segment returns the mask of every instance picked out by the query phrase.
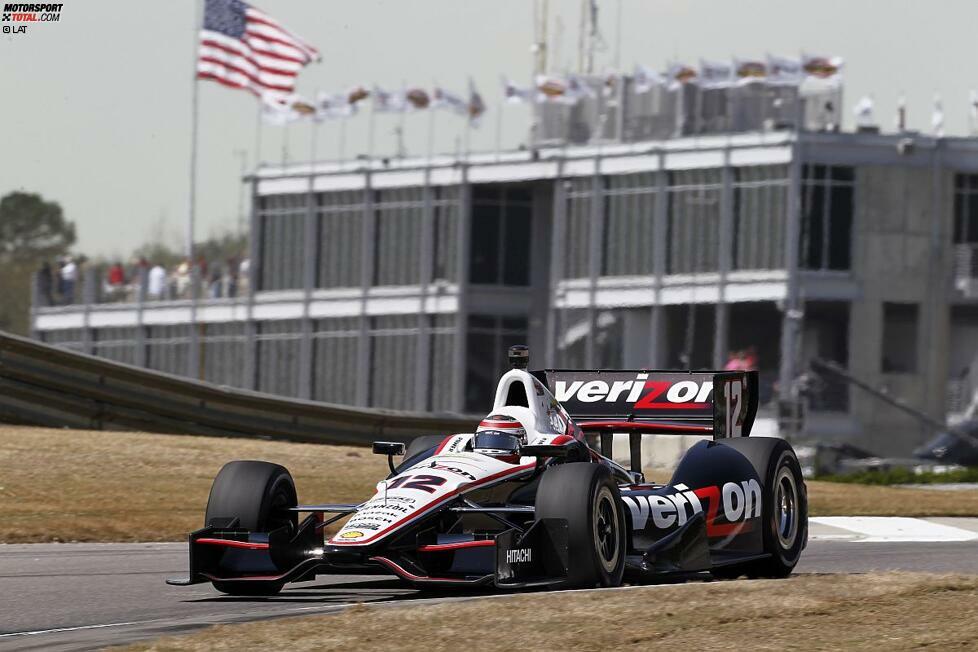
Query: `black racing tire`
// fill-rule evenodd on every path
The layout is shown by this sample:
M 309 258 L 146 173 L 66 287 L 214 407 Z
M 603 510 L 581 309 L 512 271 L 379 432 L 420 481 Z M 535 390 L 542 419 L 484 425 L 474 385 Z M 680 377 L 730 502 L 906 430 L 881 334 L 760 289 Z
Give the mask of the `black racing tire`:
M 769 556 L 755 561 L 713 569 L 713 576 L 720 578 L 733 578 L 745 575 L 751 578 L 784 578 L 791 574 L 807 542 L 808 518 L 807 491 L 798 460 L 790 444 L 780 438 L 756 438 L 723 441 L 739 449 L 750 459 L 762 480 L 762 517 L 763 551 Z
M 297 528 L 298 514 L 286 510 L 297 505 L 297 496 L 294 482 L 288 470 L 279 465 L 262 461 L 233 461 L 226 464 L 217 475 L 211 489 L 205 514 L 205 527 L 215 518 L 238 518 L 238 527 L 254 532 L 267 532 L 287 526 L 294 532 Z M 281 591 L 284 584 L 237 582 L 212 582 L 218 591 L 232 595 L 274 595 Z
M 625 565 L 627 529 L 622 501 L 619 489 L 607 467 L 596 463 L 581 462 L 555 465 L 544 472 L 536 495 L 535 519 L 558 518 L 568 522 L 568 575 L 561 588 L 607 586 L 621 585 Z

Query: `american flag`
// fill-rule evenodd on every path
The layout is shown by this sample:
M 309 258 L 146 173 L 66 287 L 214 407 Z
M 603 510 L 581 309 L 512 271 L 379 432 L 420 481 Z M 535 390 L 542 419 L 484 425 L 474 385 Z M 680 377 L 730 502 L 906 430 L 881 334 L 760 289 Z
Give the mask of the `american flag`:
M 286 29 L 282 24 L 256 8 L 240 0 L 206 0 L 203 27 L 200 37 L 197 78 L 210 79 L 230 87 L 245 89 L 266 101 L 281 102 L 294 92 L 296 77 L 305 65 L 320 58 L 318 50 Z

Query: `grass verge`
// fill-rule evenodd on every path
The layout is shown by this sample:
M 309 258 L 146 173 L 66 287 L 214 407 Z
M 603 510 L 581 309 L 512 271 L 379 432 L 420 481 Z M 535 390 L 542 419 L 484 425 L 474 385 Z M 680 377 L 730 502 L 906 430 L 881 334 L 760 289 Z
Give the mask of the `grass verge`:
M 369 449 L 269 441 L 0 426 L 0 542 L 89 541 L 173 541 L 185 539 L 187 533 L 202 526 L 204 508 L 213 478 L 224 463 L 233 459 L 265 459 L 289 467 L 296 480 L 301 500 L 312 502 L 356 502 L 370 495 L 376 482 L 387 474 L 386 458 L 370 454 Z M 812 515 L 978 516 L 978 491 L 954 492 L 820 482 L 808 483 Z
M 978 467 L 967 467 L 960 469 L 938 473 L 929 471 L 918 473 L 906 468 L 895 468 L 883 470 L 864 471 L 848 475 L 828 476 L 821 479 L 834 482 L 879 485 L 914 484 L 959 483 L 978 483 Z
M 289 467 L 299 488 L 300 498 L 320 502 L 357 502 L 372 493 L 374 484 L 387 473 L 386 459 L 362 448 L 254 440 L 0 426 L 0 542 L 89 541 L 185 541 L 188 532 L 203 526 L 204 510 L 212 481 L 223 464 L 234 459 L 264 459 Z
M 160 650 L 397 650 L 405 652 L 470 649 L 489 650 L 686 650 L 709 649 L 758 650 L 843 650 L 976 649 L 978 645 L 978 577 L 889 573 L 860 575 L 797 576 L 787 580 L 739 581 L 644 587 L 635 589 L 509 596 L 496 599 L 396 607 L 358 605 L 336 615 L 306 617 L 213 627 L 196 634 L 164 638 L 126 648 L 131 651 Z

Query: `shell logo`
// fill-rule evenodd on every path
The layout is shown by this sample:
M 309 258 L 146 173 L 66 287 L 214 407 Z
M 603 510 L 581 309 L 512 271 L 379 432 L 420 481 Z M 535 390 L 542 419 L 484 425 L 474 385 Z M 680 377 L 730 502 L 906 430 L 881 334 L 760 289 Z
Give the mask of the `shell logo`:
M 365 535 L 362 531 L 350 530 L 352 531 L 347 531 L 340 534 L 338 538 L 345 539 L 350 539 L 361 538 Z

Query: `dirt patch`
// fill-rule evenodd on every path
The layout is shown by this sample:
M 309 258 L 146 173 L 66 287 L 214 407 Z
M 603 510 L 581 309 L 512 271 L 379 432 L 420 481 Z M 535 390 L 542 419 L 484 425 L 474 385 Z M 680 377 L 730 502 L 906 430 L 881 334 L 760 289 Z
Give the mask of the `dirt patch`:
M 172 541 L 185 539 L 188 532 L 203 526 L 204 511 L 212 480 L 224 463 L 236 459 L 261 459 L 283 464 L 293 473 L 301 499 L 319 502 L 358 502 L 371 494 L 376 481 L 387 473 L 386 458 L 370 454 L 370 449 L 254 440 L 0 426 L 0 542 L 89 541 Z
M 978 576 L 890 574 L 799 576 L 784 580 L 712 582 L 618 590 L 510 596 L 497 599 L 422 606 L 387 607 L 359 605 L 336 615 L 295 618 L 210 628 L 198 634 L 165 638 L 127 648 L 131 650 L 239 650 L 246 649 L 337 650 L 395 649 L 407 652 L 469 649 L 490 650 L 666 650 L 671 649 L 796 650 L 906 650 L 927 647 L 964 650 L 978 647 Z
M 387 474 L 386 458 L 370 454 L 369 449 L 255 440 L 0 426 L 0 542 L 87 541 L 171 541 L 184 539 L 189 531 L 201 527 L 209 489 L 214 476 L 225 462 L 235 459 L 261 459 L 279 463 L 290 469 L 296 479 L 300 500 L 311 502 L 357 502 L 370 496 L 377 481 Z M 817 482 L 809 482 L 811 515 L 893 515 L 902 516 L 945 515 L 978 516 L 978 492 L 958 492 Z

